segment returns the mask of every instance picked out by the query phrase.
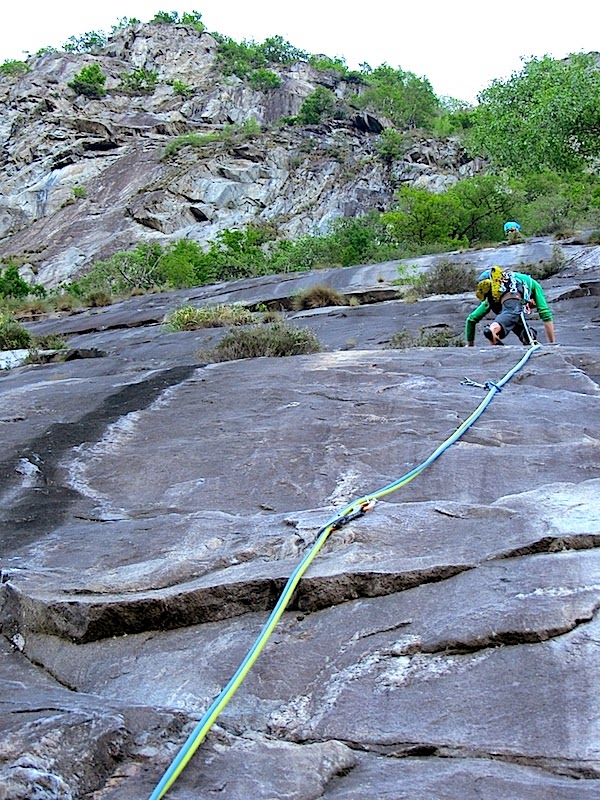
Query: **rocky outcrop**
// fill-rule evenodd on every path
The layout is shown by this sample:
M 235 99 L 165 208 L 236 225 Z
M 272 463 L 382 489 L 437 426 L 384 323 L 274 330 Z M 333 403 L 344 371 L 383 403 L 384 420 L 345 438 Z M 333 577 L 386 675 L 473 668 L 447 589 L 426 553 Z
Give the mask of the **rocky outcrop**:
M 389 349 L 390 338 L 402 328 L 461 331 L 472 296 L 442 296 L 412 303 L 390 298 L 375 302 L 377 292 L 393 292 L 398 262 L 257 279 L 131 299 L 112 306 L 30 324 L 32 331 L 68 335 L 68 359 L 13 369 L 0 375 L 1 464 L 0 700 L 4 722 L 0 739 L 0 798 L 146 799 L 189 733 L 246 656 L 287 580 L 325 521 L 351 501 L 386 486 L 427 458 L 486 397 L 476 383 L 499 379 L 525 354 L 522 345 L 464 348 Z M 600 756 L 596 731 L 600 544 L 598 442 L 600 283 L 598 247 L 564 244 L 565 268 L 543 285 L 554 311 L 559 345 L 542 347 L 495 397 L 486 412 L 454 445 L 412 482 L 380 499 L 372 512 L 334 531 L 308 571 L 259 659 L 168 795 L 180 798 L 334 800 L 379 795 L 458 798 L 592 800 L 599 792 Z M 289 324 L 314 331 L 323 349 L 312 355 L 206 364 L 201 355 L 227 332 L 218 328 L 169 334 L 161 324 L 167 311 L 184 303 L 234 302 L 283 308 L 298 290 L 322 282 L 367 303 L 286 314 Z M 451 256 L 478 265 L 538 260 L 553 244 L 541 241 Z
M 426 140 L 410 146 L 404 158 L 388 166 L 376 155 L 376 141 L 387 122 L 351 109 L 347 102 L 360 89 L 303 62 L 275 67 L 281 81 L 280 87 L 260 92 L 235 76 L 224 77 L 217 62 L 217 42 L 213 36 L 184 25 L 137 25 L 116 30 L 106 47 L 93 54 L 47 53 L 29 58 L 30 71 L 18 77 L 0 76 L 1 135 L 3 184 L 0 190 L 0 259 L 11 257 L 34 270 L 37 281 L 50 288 L 70 279 L 94 261 L 141 241 L 189 238 L 205 244 L 223 230 L 263 222 L 276 226 L 280 236 L 290 237 L 325 229 L 332 219 L 389 208 L 398 185 L 412 184 L 440 190 L 452 184 L 458 175 L 481 168 L 456 145 Z M 278 129 L 276 122 L 283 117 L 297 115 L 304 99 L 320 85 L 327 85 L 348 108 L 347 117 L 324 125 Z M 252 119 L 262 128 L 247 142 L 243 135 L 181 150 L 165 158 L 166 147 L 182 134 L 222 134 L 225 126 L 240 125 Z M 82 67 L 97 63 L 106 77 L 106 95 L 98 100 L 77 95 L 67 86 Z M 137 96 L 123 90 L 122 75 L 138 69 L 157 74 L 155 91 Z M 178 95 L 172 83 L 177 82 L 190 90 Z

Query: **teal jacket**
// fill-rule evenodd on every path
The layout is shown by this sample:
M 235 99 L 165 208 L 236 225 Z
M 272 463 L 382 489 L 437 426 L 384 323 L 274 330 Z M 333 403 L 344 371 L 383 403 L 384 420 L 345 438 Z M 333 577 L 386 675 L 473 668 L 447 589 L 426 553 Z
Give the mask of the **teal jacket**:
M 516 278 L 526 284 L 529 290 L 531 302 L 536 306 L 540 319 L 548 322 L 553 320 L 552 312 L 549 307 L 540 284 L 529 275 L 516 272 L 514 274 Z M 468 315 L 465 326 L 465 338 L 467 342 L 473 342 L 475 338 L 476 324 L 484 318 L 491 311 L 491 306 L 490 301 L 486 298 L 475 310 Z

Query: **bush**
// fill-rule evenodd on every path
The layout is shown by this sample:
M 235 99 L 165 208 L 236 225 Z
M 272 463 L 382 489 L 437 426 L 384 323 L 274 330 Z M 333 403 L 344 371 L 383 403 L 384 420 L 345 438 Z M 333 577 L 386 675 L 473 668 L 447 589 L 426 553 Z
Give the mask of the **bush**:
M 77 52 L 81 53 L 90 52 L 95 49 L 105 47 L 107 38 L 103 31 L 91 31 L 85 33 L 78 37 L 71 36 L 67 42 L 63 45 L 63 49 L 68 52 Z
M 249 82 L 252 87 L 257 90 L 267 91 L 273 89 L 279 88 L 281 84 L 281 79 L 277 74 L 267 69 L 261 68 L 256 70 L 255 70 L 249 74 Z
M 421 127 L 429 127 L 440 112 L 440 102 L 427 79 L 417 77 L 413 72 L 407 72 L 384 65 L 372 70 L 365 64 L 364 79 L 368 86 L 356 99 L 356 103 L 362 108 L 373 111 L 390 119 L 395 126 L 403 130 Z
M 42 298 L 47 294 L 44 287 L 38 284 L 31 285 L 19 276 L 19 269 L 17 264 L 13 263 L 7 266 L 4 272 L 0 271 L 0 297 L 24 298 L 31 295 Z
M 106 81 L 106 77 L 102 72 L 98 64 L 93 64 L 82 68 L 80 72 L 67 85 L 77 93 L 90 98 L 102 98 L 106 93 L 104 86 Z
M 376 150 L 381 159 L 385 162 L 390 163 L 401 158 L 406 148 L 405 140 L 405 136 L 397 130 L 390 128 L 386 128 L 381 134 L 376 142 Z
M 237 142 L 253 138 L 261 133 L 261 125 L 252 117 L 245 120 L 240 124 L 227 125 L 220 131 L 205 134 L 193 133 L 182 134 L 169 143 L 164 151 L 163 158 L 166 158 L 175 154 L 182 148 L 186 146 L 197 147 L 201 147 L 214 142 Z
M 28 349 L 31 343 L 31 335 L 25 327 L 12 319 L 4 313 L 0 312 L 0 350 L 5 350 Z
M 348 302 L 342 294 L 333 288 L 323 285 L 316 285 L 299 292 L 293 299 L 292 307 L 295 311 L 334 306 L 343 306 L 348 305 Z
M 297 119 L 300 124 L 316 124 L 320 122 L 322 118 L 331 115 L 335 106 L 335 97 L 329 89 L 319 86 L 316 90 L 306 97 L 301 106 Z
M 404 349 L 418 347 L 462 347 L 464 344 L 462 337 L 455 334 L 453 330 L 447 326 L 436 329 L 428 329 L 424 327 L 420 328 L 419 335 L 415 336 L 405 329 L 392 335 L 389 343 L 386 349 Z
M 31 339 L 31 347 L 38 350 L 58 350 L 66 348 L 66 342 L 64 336 L 57 334 L 44 334 L 46 335 L 32 336 Z
M 170 12 L 160 11 L 149 21 L 154 24 L 182 24 L 192 26 L 201 33 L 205 28 L 204 24 L 201 21 L 201 14 L 196 11 L 190 13 L 184 12 L 180 17 L 177 11 Z
M 109 291 L 101 289 L 92 289 L 84 294 L 83 301 L 86 306 L 93 307 L 104 307 L 112 304 L 114 298 Z
M 202 351 L 198 354 L 199 358 L 212 362 L 220 362 L 247 358 L 268 357 L 282 357 L 320 352 L 321 347 L 317 337 L 310 331 L 291 327 L 282 322 L 272 324 L 232 330 L 222 338 L 220 342 L 212 351 Z
M 477 273 L 473 268 L 460 264 L 454 263 L 446 259 L 440 259 L 428 272 L 423 274 L 416 282 L 415 289 L 418 296 L 423 297 L 438 294 L 458 294 L 474 291 L 477 285 Z
M 158 73 L 149 71 L 144 68 L 140 68 L 128 73 L 121 73 L 121 90 L 131 95 L 145 95 L 152 94 L 156 87 L 158 79 Z
M 171 331 L 187 331 L 210 327 L 220 327 L 232 325 L 244 325 L 251 324 L 255 320 L 254 313 L 238 303 L 233 305 L 218 305 L 202 307 L 184 306 L 170 313 L 165 320 L 165 327 Z
M 516 270 L 521 273 L 525 273 L 531 275 L 534 279 L 539 281 L 559 273 L 566 264 L 566 258 L 560 246 L 554 244 L 551 260 L 546 262 L 541 261 L 536 264 L 519 264 Z
M 157 243 L 141 243 L 129 251 L 119 251 L 107 259 L 95 262 L 90 270 L 79 282 L 79 292 L 90 297 L 90 293 L 99 292 L 98 297 L 123 294 L 137 288 L 148 290 L 163 282 L 163 276 L 158 265 L 163 252 L 161 246 Z
M 6 59 L 0 66 L 0 75 L 7 75 L 13 77 L 19 77 L 30 71 L 30 67 L 25 62 L 17 60 L 12 60 Z
M 193 88 L 183 82 L 179 80 L 175 80 L 172 82 L 172 86 L 175 93 L 181 96 L 186 97 L 193 93 Z
M 311 55 L 309 58 L 309 62 L 313 69 L 322 72 L 335 72 L 342 76 L 346 76 L 349 72 L 346 64 L 344 58 L 331 58 L 325 55 Z

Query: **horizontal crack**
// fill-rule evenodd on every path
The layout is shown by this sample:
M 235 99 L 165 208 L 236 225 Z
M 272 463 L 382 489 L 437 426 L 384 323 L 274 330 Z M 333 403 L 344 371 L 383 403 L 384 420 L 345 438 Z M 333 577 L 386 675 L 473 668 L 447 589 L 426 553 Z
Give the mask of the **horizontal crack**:
M 490 561 L 533 555 L 544 553 L 551 553 L 592 549 L 600 547 L 600 534 L 572 534 L 574 535 L 554 536 L 546 536 L 528 545 L 509 550 L 496 556 L 491 557 Z
M 577 759 L 533 755 L 451 746 L 439 743 L 419 742 L 401 742 L 387 745 L 370 742 L 359 742 L 343 739 L 335 739 L 351 749 L 359 752 L 372 753 L 382 756 L 401 759 L 408 758 L 472 759 L 496 761 L 523 766 L 535 767 L 551 774 L 577 779 L 600 780 L 600 770 L 595 762 L 591 763 L 584 759 Z M 320 740 L 308 739 L 303 743 L 310 744 L 316 743 Z
M 83 643 L 126 634 L 141 633 L 150 630 L 168 630 L 232 618 L 250 612 L 270 612 L 282 593 L 287 580 L 268 578 L 234 584 L 228 583 L 206 587 L 183 587 L 178 585 L 168 590 L 147 591 L 135 597 L 115 594 L 112 599 L 96 594 L 74 594 L 64 599 L 46 599 L 28 595 L 9 580 L 2 584 L 5 601 L 0 621 L 4 633 L 43 633 L 68 639 L 76 643 Z M 304 578 L 288 604 L 288 609 L 312 612 L 363 597 L 374 597 L 391 594 L 421 585 L 446 580 L 472 567 L 449 565 L 403 573 L 354 573 L 318 578 Z
M 418 652 L 432 654 L 467 655 L 484 650 L 501 647 L 543 643 L 572 632 L 580 626 L 592 622 L 600 606 L 600 602 L 587 616 L 577 617 L 572 623 L 533 630 L 508 630 L 501 632 L 495 632 L 475 641 L 469 642 L 456 640 L 449 640 L 432 648 L 423 647 Z M 415 652 L 413 648 L 411 654 Z

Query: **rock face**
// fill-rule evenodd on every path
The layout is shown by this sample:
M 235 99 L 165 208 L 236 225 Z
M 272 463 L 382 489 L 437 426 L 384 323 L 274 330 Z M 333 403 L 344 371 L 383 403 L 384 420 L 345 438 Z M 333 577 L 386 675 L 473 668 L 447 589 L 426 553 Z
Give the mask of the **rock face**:
M 92 262 L 142 241 L 189 238 L 205 244 L 224 229 L 264 222 L 277 226 L 280 235 L 290 237 L 325 229 L 332 219 L 389 208 L 395 189 L 405 182 L 440 190 L 456 181 L 457 174 L 471 174 L 482 167 L 455 145 L 421 141 L 409 146 L 404 158 L 388 166 L 377 156 L 375 144 L 386 123 L 366 113 L 348 113 L 346 118 L 330 124 L 278 129 L 276 124 L 282 117 L 297 115 L 305 98 L 319 86 L 327 86 L 342 102 L 361 90 L 330 73 L 318 72 L 305 62 L 276 67 L 281 87 L 260 92 L 235 76 L 224 78 L 217 60 L 216 38 L 186 25 L 131 25 L 114 33 L 107 46 L 95 54 L 47 53 L 29 58 L 30 71 L 20 77 L 0 76 L 0 135 L 3 181 L 0 191 L 0 258 L 12 257 L 32 268 L 37 281 L 50 288 L 71 279 Z M 182 134 L 222 133 L 226 125 L 240 125 L 252 119 L 263 129 L 249 140 L 239 134 L 230 139 L 208 142 L 201 147 L 186 147 L 165 158 L 166 147 Z M 67 86 L 84 66 L 98 64 L 106 78 L 106 96 L 98 100 L 78 95 Z M 122 76 L 138 69 L 157 74 L 157 86 L 151 94 L 133 95 L 122 90 Z M 174 82 L 189 88 L 189 93 L 177 94 Z
M 522 346 L 459 348 L 388 349 L 394 332 L 448 326 L 459 334 L 473 297 L 445 295 L 412 304 L 391 298 L 397 263 L 250 280 L 122 301 L 117 306 L 31 324 L 33 332 L 62 332 L 69 337 L 68 359 L 0 373 L 2 581 L 0 585 L 2 731 L 0 735 L 0 798 L 146 799 L 190 732 L 248 653 L 287 580 L 325 522 L 342 506 L 388 485 L 426 459 L 478 406 L 486 392 L 462 382 L 467 375 L 478 384 L 503 377 L 526 352 Z M 463 437 L 411 483 L 383 497 L 372 512 L 335 531 L 311 566 L 256 664 L 168 795 L 180 799 L 342 800 L 378 797 L 590 800 L 600 795 L 599 701 L 600 471 L 599 248 L 565 245 L 566 267 L 543 285 L 555 314 L 559 345 L 537 350 Z M 238 302 L 285 306 L 296 290 L 320 282 L 371 302 L 287 315 L 289 323 L 316 332 L 323 349 L 314 355 L 205 364 L 197 353 L 219 341 L 224 328 L 169 334 L 160 323 L 167 311 L 184 303 Z M 552 245 L 543 241 L 453 257 L 485 264 L 533 262 Z

